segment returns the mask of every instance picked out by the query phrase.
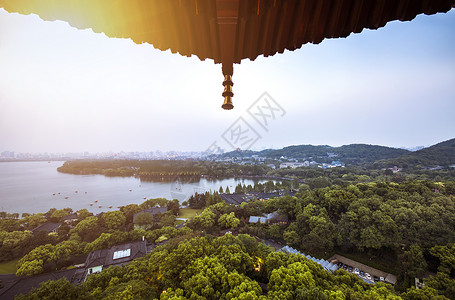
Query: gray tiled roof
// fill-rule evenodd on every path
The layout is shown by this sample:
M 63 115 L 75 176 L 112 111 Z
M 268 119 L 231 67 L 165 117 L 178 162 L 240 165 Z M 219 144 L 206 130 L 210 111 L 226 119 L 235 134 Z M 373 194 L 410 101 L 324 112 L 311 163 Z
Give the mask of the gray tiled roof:
M 119 245 L 114 246 L 108 249 L 95 250 L 89 254 L 87 258 L 85 263 L 85 267 L 88 268 L 92 267 L 99 266 L 107 267 L 113 265 L 119 265 L 127 263 L 134 259 L 141 257 L 147 253 L 146 241 L 139 241 L 141 242 L 130 243 Z M 130 248 L 130 255 L 128 256 L 116 259 L 113 258 L 114 254 L 117 251 L 126 250 Z
M 40 225 L 32 230 L 33 233 L 37 233 L 40 231 L 44 231 L 48 233 L 52 232 L 54 230 L 58 229 L 61 225 L 61 223 L 57 223 L 47 222 L 45 223 Z
M 4 300 L 13 299 L 20 294 L 24 294 L 29 292 L 34 288 L 38 288 L 40 285 L 40 283 L 50 280 L 57 280 L 64 277 L 71 282 L 73 275 L 76 273 L 77 269 L 68 269 L 70 270 L 59 271 L 48 273 L 27 277 L 16 277 L 16 280 L 10 282 L 6 285 L 0 289 L 0 299 Z
M 338 269 L 338 266 L 331 263 L 323 259 L 318 259 L 313 257 L 309 255 L 306 255 L 295 249 L 291 247 L 287 246 L 284 247 L 279 250 L 286 253 L 291 253 L 301 255 L 317 263 L 322 266 L 325 270 L 330 271 L 334 271 Z

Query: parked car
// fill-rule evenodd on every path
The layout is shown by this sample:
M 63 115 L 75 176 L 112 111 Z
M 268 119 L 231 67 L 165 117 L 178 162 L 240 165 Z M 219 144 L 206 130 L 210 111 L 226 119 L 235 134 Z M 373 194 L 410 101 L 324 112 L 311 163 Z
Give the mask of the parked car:
M 345 270 L 349 269 L 348 268 L 348 267 L 345 263 L 343 266 L 344 271 Z
M 354 274 L 359 275 L 360 273 L 358 268 L 355 268 L 354 270 Z
M 336 265 L 340 268 L 342 268 L 343 264 L 344 263 L 340 262 Z
M 362 270 L 358 271 L 360 272 L 360 276 L 364 277 L 365 276 L 365 272 Z
M 385 281 L 384 277 L 380 277 L 380 281 L 383 281 L 381 282 Z
M 353 267 L 351 266 L 349 266 L 348 269 L 351 274 L 353 271 Z
M 374 276 L 374 282 L 378 282 L 379 280 L 380 279 L 376 276 Z
M 365 273 L 365 277 L 369 280 L 371 280 L 372 279 L 370 274 L 369 273 Z

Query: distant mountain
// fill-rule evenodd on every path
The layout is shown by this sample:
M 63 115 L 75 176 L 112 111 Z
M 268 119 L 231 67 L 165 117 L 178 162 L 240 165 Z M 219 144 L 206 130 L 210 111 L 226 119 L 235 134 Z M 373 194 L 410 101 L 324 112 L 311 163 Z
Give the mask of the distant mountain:
M 391 159 L 391 158 L 378 162 L 379 165 L 386 166 L 391 166 L 396 165 L 400 167 L 409 168 L 434 167 L 438 166 L 447 167 L 451 165 L 455 164 L 455 139 L 452 139 L 436 144 L 430 147 L 426 148 L 413 152 L 407 154 L 395 159 Z
M 282 156 L 288 159 L 311 160 L 319 162 L 330 162 L 333 160 L 337 160 L 347 164 L 354 164 L 359 165 L 373 163 L 376 161 L 386 159 L 397 158 L 411 152 L 407 150 L 376 145 L 358 144 L 352 144 L 339 147 L 334 147 L 327 145 L 302 145 L 290 146 L 276 150 L 270 149 L 259 151 L 253 151 L 249 150 L 245 151 L 235 151 L 223 154 L 222 157 L 248 157 L 252 155 L 258 155 L 264 157 L 275 159 L 280 159 Z
M 409 151 L 402 149 L 392 148 L 383 146 L 362 144 L 352 144 L 339 147 L 333 147 L 325 145 L 321 146 L 304 145 L 287 147 L 280 150 L 271 151 L 266 154 L 267 157 L 276 158 L 283 156 L 295 159 L 310 159 L 310 158 L 319 162 L 337 160 L 347 164 L 361 164 L 372 163 L 378 160 L 399 157 L 408 153 Z
M 260 151 L 234 151 L 222 154 L 221 157 L 248 157 L 255 155 L 273 159 L 280 159 L 282 156 L 288 159 L 309 160 L 313 160 L 319 162 L 330 162 L 334 160 L 339 161 L 348 165 L 372 166 L 380 168 L 397 166 L 407 168 L 411 168 L 434 167 L 439 166 L 446 167 L 455 163 L 455 138 L 417 151 L 412 151 L 404 149 L 376 145 L 362 144 L 353 144 L 334 147 L 327 145 L 298 145 L 290 146 L 280 149 L 268 149 Z

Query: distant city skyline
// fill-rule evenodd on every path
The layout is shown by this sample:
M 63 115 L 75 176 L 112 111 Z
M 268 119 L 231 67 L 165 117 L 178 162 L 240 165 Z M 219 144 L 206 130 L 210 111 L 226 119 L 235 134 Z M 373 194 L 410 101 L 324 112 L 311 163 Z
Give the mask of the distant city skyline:
M 172 150 L 164 151 L 157 149 L 158 150 L 142 151 L 122 151 L 124 150 L 116 151 L 94 152 L 85 151 L 75 152 L 19 152 L 8 150 L 0 151 L 0 159 L 45 159 L 49 158 L 54 160 L 60 158 L 86 158 L 90 159 L 115 157 L 120 158 L 156 159 L 167 158 L 182 158 L 186 157 L 191 158 L 197 158 L 206 157 L 215 153 L 208 151 L 188 151 Z M 420 145 L 422 146 L 410 147 L 397 147 L 395 148 L 411 151 L 417 151 L 434 145 Z M 265 149 L 250 149 L 257 152 Z M 281 148 L 272 148 L 274 149 L 278 150 L 289 146 L 286 146 Z M 296 145 L 288 145 L 292 147 Z M 384 145 L 376 145 L 380 147 Z M 322 146 L 320 145 L 312 145 L 315 146 Z M 231 152 L 230 150 L 225 152 Z
M 148 44 L 136 45 L 131 40 L 107 38 L 104 34 L 96 34 L 89 30 L 78 30 L 61 21 L 45 22 L 35 15 L 10 14 L 0 8 L 0 151 L 14 151 L 18 153 L 111 152 L 181 151 L 204 151 L 215 145 L 228 152 L 240 146 L 255 150 L 305 144 L 337 146 L 358 143 L 407 148 L 432 145 L 455 137 L 455 99 L 452 92 L 455 82 L 455 11 L 428 16 L 420 15 L 410 22 L 394 21 L 377 30 L 366 30 L 343 39 L 328 39 L 317 45 L 303 45 L 301 49 L 251 61 L 246 60 L 234 67 L 234 111 L 223 111 L 220 107 L 222 102 L 221 67 L 208 60 L 201 62 L 194 56 L 190 58 L 157 50 Z M 269 103 L 275 103 L 275 115 L 264 126 L 263 119 L 254 113 L 255 103 Z M 243 140 L 239 139 L 240 124 L 254 134 Z M 269 101 L 262 98 L 264 92 L 268 93 Z

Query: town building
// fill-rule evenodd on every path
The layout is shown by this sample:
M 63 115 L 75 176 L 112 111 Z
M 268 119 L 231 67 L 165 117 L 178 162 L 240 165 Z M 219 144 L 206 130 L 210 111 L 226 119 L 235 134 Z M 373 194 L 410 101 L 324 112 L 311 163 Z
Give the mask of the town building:
M 62 224 L 60 223 L 47 222 L 45 223 L 40 225 L 32 230 L 33 234 L 35 235 L 42 231 L 46 232 L 47 234 L 56 233 L 57 233 Z
M 138 242 L 119 245 L 114 246 L 108 249 L 95 250 L 88 255 L 85 264 L 85 268 L 83 276 L 82 281 L 85 281 L 88 276 L 92 274 L 98 273 L 107 268 L 111 266 L 121 266 L 127 264 L 133 260 L 140 257 L 144 256 L 147 252 L 147 248 L 146 241 L 144 240 Z

